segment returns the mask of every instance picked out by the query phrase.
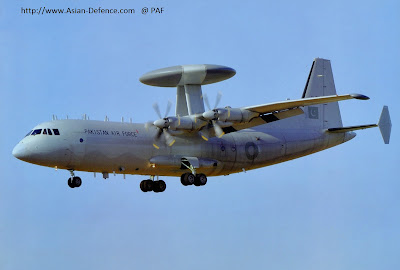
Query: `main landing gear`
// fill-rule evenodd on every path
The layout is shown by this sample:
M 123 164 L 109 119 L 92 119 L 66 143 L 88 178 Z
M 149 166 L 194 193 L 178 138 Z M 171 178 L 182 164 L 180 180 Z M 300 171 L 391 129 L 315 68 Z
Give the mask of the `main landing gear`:
M 80 177 L 75 176 L 74 171 L 72 170 L 70 170 L 71 176 L 68 180 L 68 186 L 71 188 L 80 187 L 82 183 L 82 181 Z
M 193 185 L 193 184 L 196 186 L 202 186 L 206 184 L 207 183 L 207 179 L 206 175 L 202 174 L 198 174 L 194 175 L 193 173 L 186 173 L 181 175 L 181 182 L 184 186 Z
M 154 176 L 150 176 L 151 179 L 144 180 L 140 182 L 140 189 L 144 192 L 148 192 L 152 191 L 156 192 L 156 193 L 165 191 L 166 187 L 166 183 L 162 180 L 154 180 Z M 193 173 L 186 173 L 181 175 L 181 182 L 184 186 L 193 185 L 198 186 L 202 186 L 206 184 L 207 183 L 207 179 L 206 175 L 202 174 L 198 174 L 194 175 Z
M 156 192 L 156 193 L 165 191 L 166 187 L 166 183 L 162 180 L 158 180 L 154 181 L 154 176 L 152 176 L 151 179 L 141 181 L 140 185 L 140 189 L 144 192 L 148 192 L 152 191 Z
M 198 186 L 202 186 L 206 184 L 207 183 L 207 179 L 206 175 L 201 173 L 199 174 L 196 173 L 196 169 L 188 158 L 182 158 L 181 165 L 184 169 L 184 166 L 192 172 L 188 172 L 181 175 L 181 182 L 184 186 L 193 185 Z

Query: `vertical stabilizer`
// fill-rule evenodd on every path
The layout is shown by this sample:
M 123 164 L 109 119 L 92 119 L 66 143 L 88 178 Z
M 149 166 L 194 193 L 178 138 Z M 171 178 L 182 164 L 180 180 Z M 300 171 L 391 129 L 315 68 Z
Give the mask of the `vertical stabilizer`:
M 317 58 L 313 62 L 302 97 L 303 98 L 336 95 L 336 91 L 330 61 L 325 59 Z M 307 124 L 314 127 L 325 129 L 333 127 L 343 127 L 342 123 L 339 105 L 336 101 L 332 103 L 308 106 L 304 109 L 307 120 Z
M 384 106 L 378 123 L 378 126 L 381 132 L 381 134 L 385 144 L 389 144 L 390 139 L 391 129 L 392 126 L 388 108 L 388 106 Z

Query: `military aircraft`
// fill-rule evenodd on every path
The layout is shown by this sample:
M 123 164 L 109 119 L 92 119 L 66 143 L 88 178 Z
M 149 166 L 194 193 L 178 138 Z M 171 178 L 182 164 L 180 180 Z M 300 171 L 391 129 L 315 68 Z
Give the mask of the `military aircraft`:
M 201 186 L 206 185 L 208 176 L 227 175 L 271 165 L 302 157 L 347 142 L 357 135 L 352 131 L 369 128 L 379 127 L 385 143 L 389 144 L 391 125 L 388 107 L 384 106 L 378 124 L 343 127 L 338 102 L 349 99 L 368 100 L 367 96 L 356 94 L 337 95 L 334 83 L 330 61 L 316 57 L 313 62 L 301 99 L 281 101 L 259 105 L 236 108 L 218 106 L 221 95 L 212 109 L 207 98 L 202 92 L 202 86 L 222 81 L 230 78 L 236 74 L 235 70 L 226 66 L 212 65 L 184 65 L 165 68 L 146 73 L 139 79 L 144 84 L 161 87 L 177 87 L 175 116 L 167 116 L 169 111 L 162 117 L 158 105 L 153 106 L 160 119 L 153 122 L 139 124 L 129 122 L 93 121 L 86 118 L 82 120 L 55 120 L 37 125 L 15 147 L 12 153 L 16 158 L 31 163 L 70 171 L 71 176 L 68 180 L 69 187 L 74 188 L 81 186 L 82 180 L 73 172 L 81 171 L 102 173 L 104 179 L 108 178 L 110 173 L 119 174 L 133 174 L 150 176 L 149 179 L 141 181 L 140 188 L 143 192 L 163 192 L 166 188 L 166 183 L 159 176 L 178 176 L 184 186 L 192 185 Z

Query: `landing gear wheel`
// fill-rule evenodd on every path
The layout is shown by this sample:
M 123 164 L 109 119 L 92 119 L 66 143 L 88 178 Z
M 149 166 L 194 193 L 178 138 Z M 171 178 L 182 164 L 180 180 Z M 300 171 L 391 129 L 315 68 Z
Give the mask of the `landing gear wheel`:
M 153 181 L 151 180 L 146 180 L 145 184 L 146 182 L 146 187 L 147 191 L 153 191 Z
M 206 175 L 202 174 L 197 174 L 199 175 L 196 175 L 194 183 L 195 186 L 202 186 L 206 184 L 207 183 L 207 179 Z
M 189 185 L 187 183 L 186 185 L 185 176 L 186 174 L 182 174 L 181 177 L 181 184 L 185 186 Z
M 144 180 L 142 181 L 141 181 L 140 185 L 140 189 L 144 192 L 154 191 L 153 190 L 153 181 L 151 180 Z
M 69 178 L 68 181 L 68 185 L 70 188 L 74 188 L 75 187 L 72 183 L 72 178 Z
M 166 187 L 166 185 L 164 181 L 162 180 L 158 180 L 160 181 L 154 181 L 153 184 L 153 191 L 156 192 L 161 192 L 165 191 Z
M 144 180 L 140 182 L 140 188 L 142 191 L 143 192 L 147 192 L 145 182 L 147 180 Z
M 80 187 L 82 183 L 82 181 L 80 177 L 73 177 L 72 182 L 72 183 L 74 186 L 75 187 Z
M 71 188 L 80 187 L 82 183 L 82 181 L 80 177 L 72 177 L 68 179 L 68 186 Z
M 181 183 L 185 186 L 194 184 L 195 180 L 195 176 L 191 173 L 186 173 L 181 176 Z

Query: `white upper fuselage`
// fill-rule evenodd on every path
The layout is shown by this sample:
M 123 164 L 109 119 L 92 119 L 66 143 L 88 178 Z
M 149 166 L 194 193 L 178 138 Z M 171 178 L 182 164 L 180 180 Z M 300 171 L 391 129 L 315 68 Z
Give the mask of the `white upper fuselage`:
M 194 157 L 211 161 L 211 166 L 201 167 L 197 170 L 210 176 L 223 175 L 257 168 L 274 164 L 316 152 L 337 145 L 354 137 L 355 133 L 337 134 L 328 134 L 322 130 L 293 128 L 275 128 L 272 124 L 227 134 L 219 138 L 214 137 L 206 141 L 201 138 L 198 132 L 182 135 L 174 134 L 176 142 L 172 147 L 166 146 L 160 139 L 159 150 L 153 146 L 155 136 L 157 129 L 153 126 L 147 129 L 144 124 L 138 124 L 104 121 L 82 120 L 57 120 L 40 124 L 32 130 L 40 130 L 40 134 L 27 136 L 21 140 L 13 150 L 13 155 L 22 160 L 39 165 L 79 171 L 100 172 L 148 175 L 180 176 L 185 168 L 179 167 L 181 157 Z M 167 162 L 157 164 L 158 160 L 169 160 L 171 164 Z M 54 129 L 59 130 L 59 135 L 54 135 Z M 171 160 L 178 159 L 177 165 Z

